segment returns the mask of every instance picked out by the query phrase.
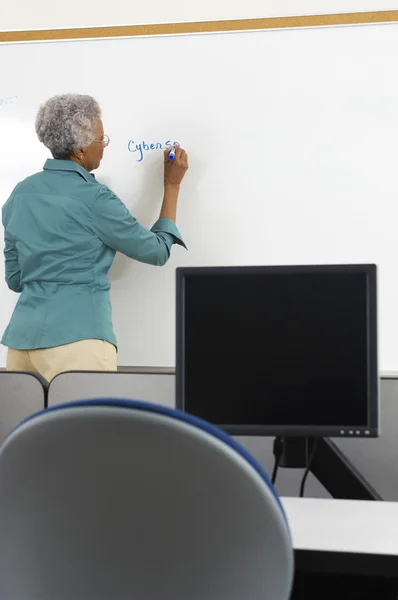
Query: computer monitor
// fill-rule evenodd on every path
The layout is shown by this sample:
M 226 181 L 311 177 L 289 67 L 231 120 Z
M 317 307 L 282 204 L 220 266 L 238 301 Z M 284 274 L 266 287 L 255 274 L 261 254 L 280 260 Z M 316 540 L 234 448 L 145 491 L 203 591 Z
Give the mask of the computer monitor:
M 376 265 L 231 267 L 177 268 L 177 314 L 176 407 L 202 418 L 235 435 L 359 437 L 376 437 L 378 433 L 378 403 Z

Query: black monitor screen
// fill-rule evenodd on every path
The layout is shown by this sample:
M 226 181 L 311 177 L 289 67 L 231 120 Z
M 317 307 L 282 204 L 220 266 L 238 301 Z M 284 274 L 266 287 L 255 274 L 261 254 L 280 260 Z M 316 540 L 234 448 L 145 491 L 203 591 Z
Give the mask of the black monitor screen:
M 177 271 L 177 407 L 193 414 L 236 434 L 370 436 L 377 435 L 377 420 L 376 269 L 374 265 L 292 267 L 186 268 Z

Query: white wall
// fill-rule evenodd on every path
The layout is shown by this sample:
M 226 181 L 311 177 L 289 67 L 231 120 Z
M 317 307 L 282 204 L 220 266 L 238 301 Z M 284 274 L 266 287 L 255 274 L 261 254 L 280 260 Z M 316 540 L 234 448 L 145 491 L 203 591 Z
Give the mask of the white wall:
M 68 27 L 119 25 L 227 19 L 290 16 L 318 14 L 392 10 L 398 9 L 398 0 L 244 0 L 204 0 L 193 2 L 189 0 L 146 0 L 146 2 L 138 2 L 126 0 L 85 0 L 70 0 L 66 3 L 52 0 L 15 0 L 9 3 L 4 0 L 0 0 L 0 30 L 34 29 Z

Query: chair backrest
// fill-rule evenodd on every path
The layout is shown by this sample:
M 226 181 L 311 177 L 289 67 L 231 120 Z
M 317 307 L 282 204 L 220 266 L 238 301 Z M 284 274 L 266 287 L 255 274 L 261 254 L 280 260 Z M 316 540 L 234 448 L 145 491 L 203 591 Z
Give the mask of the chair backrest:
M 47 385 L 44 379 L 35 374 L 24 372 L 16 372 L 0 371 L 0 445 L 8 434 L 17 424 L 30 415 L 43 409 L 46 405 L 46 401 Z
M 287 600 L 290 594 L 293 572 L 293 553 L 287 522 L 277 495 L 262 469 L 240 445 L 216 428 L 187 414 L 156 405 L 122 400 L 98 400 L 70 404 L 50 408 L 25 421 L 8 436 L 0 451 L 0 599 L 12 600 Z
M 130 399 L 137 399 L 171 407 L 175 407 L 175 375 L 171 373 L 127 372 L 66 372 L 58 375 L 49 383 L 48 398 L 48 405 L 51 406 L 84 398 L 108 398 L 112 396 Z

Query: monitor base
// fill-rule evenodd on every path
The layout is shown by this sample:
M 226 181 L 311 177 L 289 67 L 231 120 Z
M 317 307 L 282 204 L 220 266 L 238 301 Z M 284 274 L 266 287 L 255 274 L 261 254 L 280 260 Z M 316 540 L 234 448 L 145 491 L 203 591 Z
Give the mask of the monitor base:
M 333 497 L 339 499 L 374 500 L 384 500 L 336 445 L 328 438 L 315 438 L 277 437 L 274 441 L 274 453 L 279 459 L 279 466 L 285 468 L 306 468 L 311 457 L 309 470 Z M 315 442 L 317 446 L 313 453 Z

